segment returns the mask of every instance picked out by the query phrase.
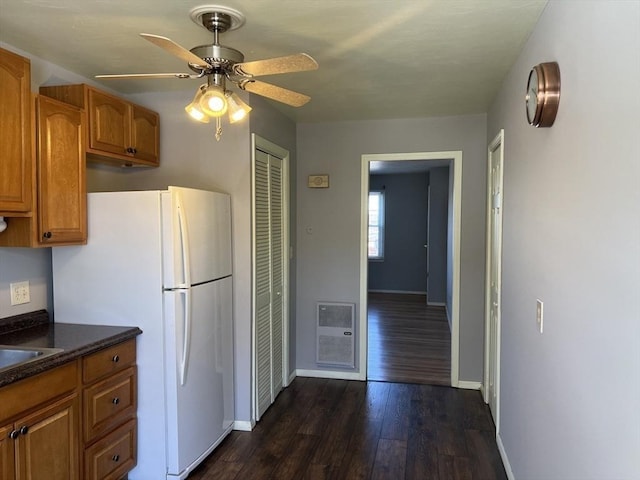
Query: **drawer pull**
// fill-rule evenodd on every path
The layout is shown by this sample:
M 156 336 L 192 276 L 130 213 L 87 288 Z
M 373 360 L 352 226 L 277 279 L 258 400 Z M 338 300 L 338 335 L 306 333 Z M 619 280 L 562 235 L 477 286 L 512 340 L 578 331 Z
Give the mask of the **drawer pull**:
M 14 440 L 17 439 L 20 434 L 21 433 L 17 430 L 14 430 L 9 433 L 9 438 Z
M 114 405 L 118 405 L 120 403 L 120 399 L 118 397 L 114 397 L 112 401 L 112 402 Z
M 118 354 L 117 356 L 117 354 L 113 356 L 112 360 L 114 363 L 118 363 L 120 359 Z
M 114 455 L 113 455 L 112 459 L 114 462 L 118 462 L 120 458 L 118 454 Z
M 22 435 L 26 435 L 28 433 L 29 429 L 29 427 L 25 425 L 20 428 L 19 433 Z

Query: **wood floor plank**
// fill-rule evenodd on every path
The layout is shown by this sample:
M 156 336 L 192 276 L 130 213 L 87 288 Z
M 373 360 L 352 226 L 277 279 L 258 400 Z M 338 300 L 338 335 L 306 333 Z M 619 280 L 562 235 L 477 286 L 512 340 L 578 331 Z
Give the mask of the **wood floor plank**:
M 290 447 L 285 457 L 284 455 L 272 473 L 270 477 L 282 480 L 296 480 L 302 477 L 309 465 L 319 439 L 319 437 L 311 435 L 296 434 L 291 438 Z
M 400 479 L 405 478 L 405 469 L 407 450 L 407 441 L 381 438 L 379 441 L 371 477 L 372 480 L 381 480 Z
M 500 456 L 495 447 L 495 434 L 491 432 L 475 430 L 465 430 L 465 437 L 470 457 L 474 466 L 474 477 L 489 480 L 506 480 L 507 478 Z
M 385 411 L 381 437 L 385 439 L 393 439 L 406 441 L 408 437 L 409 423 L 410 404 L 414 386 L 407 384 L 397 384 L 395 383 L 390 385 L 390 390 Z
M 362 480 L 369 479 L 374 465 L 382 423 L 382 419 L 372 419 L 365 416 L 360 418 L 354 429 L 351 439 L 336 478 L 340 479 L 355 480 Z
M 439 475 L 441 480 L 474 480 L 475 477 L 478 480 L 485 480 L 480 476 L 473 476 L 471 461 L 466 457 L 457 457 L 446 455 L 441 455 L 439 458 Z

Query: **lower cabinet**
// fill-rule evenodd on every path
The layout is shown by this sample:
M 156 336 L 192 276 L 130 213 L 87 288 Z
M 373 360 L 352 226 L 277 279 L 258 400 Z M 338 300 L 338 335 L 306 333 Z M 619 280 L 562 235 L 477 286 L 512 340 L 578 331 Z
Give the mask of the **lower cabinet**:
M 135 339 L 97 352 L 82 359 L 83 405 L 84 480 L 117 480 L 123 477 L 137 464 L 137 379 Z
M 135 339 L 99 351 L 45 372 L 0 388 L 0 480 L 118 480 L 124 478 L 137 463 L 137 377 Z
M 66 365 L 7 386 L 0 390 L 0 403 L 3 407 L 0 414 L 0 433 L 3 437 L 0 441 L 0 478 L 10 480 L 17 479 L 42 480 L 80 480 L 79 441 L 79 398 L 77 392 L 77 362 L 72 362 Z

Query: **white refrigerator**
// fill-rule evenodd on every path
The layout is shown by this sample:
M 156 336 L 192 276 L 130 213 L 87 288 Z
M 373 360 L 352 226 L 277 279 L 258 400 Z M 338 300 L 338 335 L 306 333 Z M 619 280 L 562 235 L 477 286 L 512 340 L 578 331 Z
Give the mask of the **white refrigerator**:
M 137 339 L 138 389 L 138 463 L 129 475 L 129 480 L 184 479 L 224 438 L 232 429 L 234 417 L 231 230 L 230 201 L 229 195 L 171 186 L 167 190 L 93 193 L 88 194 L 88 243 L 84 246 L 52 248 L 54 321 L 81 324 L 139 326 L 143 332 Z

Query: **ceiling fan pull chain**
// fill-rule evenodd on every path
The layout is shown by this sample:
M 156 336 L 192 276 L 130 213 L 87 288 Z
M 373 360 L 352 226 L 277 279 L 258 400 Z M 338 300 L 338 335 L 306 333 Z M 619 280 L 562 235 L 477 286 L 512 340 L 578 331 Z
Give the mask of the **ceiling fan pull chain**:
M 222 133 L 221 119 L 220 117 L 216 117 L 216 131 L 215 135 L 216 141 L 219 141 L 221 137 Z

